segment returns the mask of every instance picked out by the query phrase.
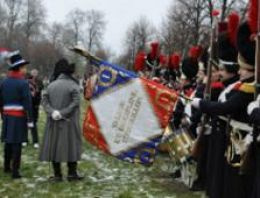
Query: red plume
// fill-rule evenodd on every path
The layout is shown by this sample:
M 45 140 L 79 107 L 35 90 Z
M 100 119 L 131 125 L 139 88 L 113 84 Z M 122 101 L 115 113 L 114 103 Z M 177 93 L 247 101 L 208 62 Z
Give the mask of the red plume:
M 214 16 L 215 17 L 220 15 L 220 11 L 216 9 L 215 8 L 212 12 L 212 16 Z
M 173 53 L 170 57 L 169 64 L 169 68 L 172 69 L 179 69 L 181 58 L 180 54 L 176 53 Z
M 10 60 L 7 60 L 8 55 L 10 51 L 9 49 L 5 48 L 0 48 L 0 64 L 5 62 L 6 61 L 9 65 Z
M 157 42 L 152 42 L 151 45 L 151 50 L 150 55 L 151 53 L 151 59 L 153 60 L 157 57 L 159 49 L 159 43 Z
M 188 53 L 189 57 L 196 59 L 198 59 L 202 52 L 202 47 L 200 46 L 194 46 L 190 48 L 189 53 L 189 55 Z
M 232 44 L 235 46 L 237 33 L 238 28 L 239 24 L 240 18 L 238 14 L 239 13 L 233 12 L 228 16 L 228 30 L 229 38 Z
M 258 13 L 258 0 L 250 0 L 250 4 L 249 7 L 247 15 L 248 14 L 247 18 L 248 16 L 248 22 L 250 29 L 252 33 L 257 33 L 257 29 Z
M 164 66 L 167 64 L 167 56 L 166 56 L 162 54 L 161 53 L 159 57 L 160 63 L 163 67 Z
M 6 48 L 0 48 L 0 53 L 4 52 L 8 52 L 11 51 Z
M 144 70 L 145 64 L 146 55 L 145 52 L 141 51 L 136 55 L 134 67 L 135 72 L 136 71 L 140 71 Z

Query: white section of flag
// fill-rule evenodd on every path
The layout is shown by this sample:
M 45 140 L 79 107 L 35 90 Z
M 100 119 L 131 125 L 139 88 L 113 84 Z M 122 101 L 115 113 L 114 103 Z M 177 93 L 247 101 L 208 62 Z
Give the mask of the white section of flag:
M 121 152 L 140 144 L 148 139 L 162 134 L 162 130 L 160 126 L 159 120 L 156 116 L 153 109 L 152 104 L 150 103 L 148 94 L 142 84 L 142 80 L 138 79 L 134 79 L 122 87 L 115 89 L 111 92 L 107 93 L 96 99 L 92 101 L 92 107 L 101 128 L 101 132 L 106 140 L 110 150 L 111 154 L 117 155 Z

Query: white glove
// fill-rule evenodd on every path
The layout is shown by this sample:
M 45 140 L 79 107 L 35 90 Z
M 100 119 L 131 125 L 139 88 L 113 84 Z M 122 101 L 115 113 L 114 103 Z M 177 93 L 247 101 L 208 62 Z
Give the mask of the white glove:
M 200 103 L 201 99 L 199 98 L 193 98 L 191 102 L 191 105 L 196 108 L 199 108 Z
M 53 120 L 57 121 L 63 118 L 62 117 L 62 116 L 59 111 L 55 110 L 53 111 L 51 116 Z
M 260 107 L 260 95 L 258 95 L 257 99 L 249 104 L 247 108 L 247 112 L 249 116 L 253 111 L 255 109 L 259 107 Z
M 199 136 L 201 132 L 202 128 L 203 127 L 199 126 L 196 128 L 196 132 L 197 136 Z
M 27 125 L 28 128 L 33 128 L 34 127 L 34 123 L 32 122 L 28 122 Z
M 248 148 L 248 144 L 249 146 L 253 141 L 253 135 L 249 133 L 248 133 L 244 139 L 245 143 L 245 144 Z

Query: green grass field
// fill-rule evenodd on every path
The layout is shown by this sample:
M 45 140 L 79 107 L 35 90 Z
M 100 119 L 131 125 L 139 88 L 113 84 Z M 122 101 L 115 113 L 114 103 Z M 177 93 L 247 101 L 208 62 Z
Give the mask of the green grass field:
M 169 169 L 171 162 L 167 155 L 159 156 L 152 167 L 146 167 L 139 165 L 134 165 L 120 161 L 110 156 L 103 154 L 83 140 L 84 144 L 82 160 L 79 164 L 79 170 L 81 174 L 85 176 L 85 180 L 78 182 L 68 182 L 54 183 L 48 182 L 48 178 L 52 173 L 49 163 L 43 163 L 38 161 L 38 154 L 39 150 L 35 149 L 30 145 L 23 149 L 21 173 L 24 177 L 20 180 L 12 180 L 9 175 L 3 173 L 2 169 L 3 159 L 3 145 L 1 145 L 0 153 L 2 154 L 0 161 L 0 197 L 5 198 L 12 197 L 16 198 L 21 197 L 51 197 L 69 197 L 108 198 L 112 197 L 119 198 L 185 198 L 199 198 L 204 196 L 200 193 L 192 193 L 188 191 L 187 187 L 169 177 Z M 41 140 L 44 128 L 45 120 L 45 113 L 41 111 L 40 118 L 38 125 Z M 83 99 L 82 114 L 84 116 L 85 106 Z M 63 171 L 65 176 L 67 171 L 64 163 Z M 29 140 L 31 138 L 29 133 Z

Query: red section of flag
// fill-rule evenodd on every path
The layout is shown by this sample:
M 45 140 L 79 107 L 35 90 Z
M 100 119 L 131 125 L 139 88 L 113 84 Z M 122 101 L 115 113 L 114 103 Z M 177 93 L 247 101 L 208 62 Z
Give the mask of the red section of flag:
M 108 146 L 101 132 L 100 131 L 100 127 L 97 120 L 95 115 L 92 109 L 91 104 L 87 109 L 83 126 L 83 130 L 84 136 L 86 140 L 100 149 L 106 153 L 110 153 L 109 150 Z
M 143 79 L 141 79 L 146 90 L 148 95 L 149 95 L 150 101 L 153 106 L 154 111 L 159 120 L 161 127 L 164 128 L 167 126 L 171 115 L 172 115 L 173 109 L 178 97 L 176 92 L 172 90 L 167 88 L 164 86 L 153 81 L 142 78 Z

